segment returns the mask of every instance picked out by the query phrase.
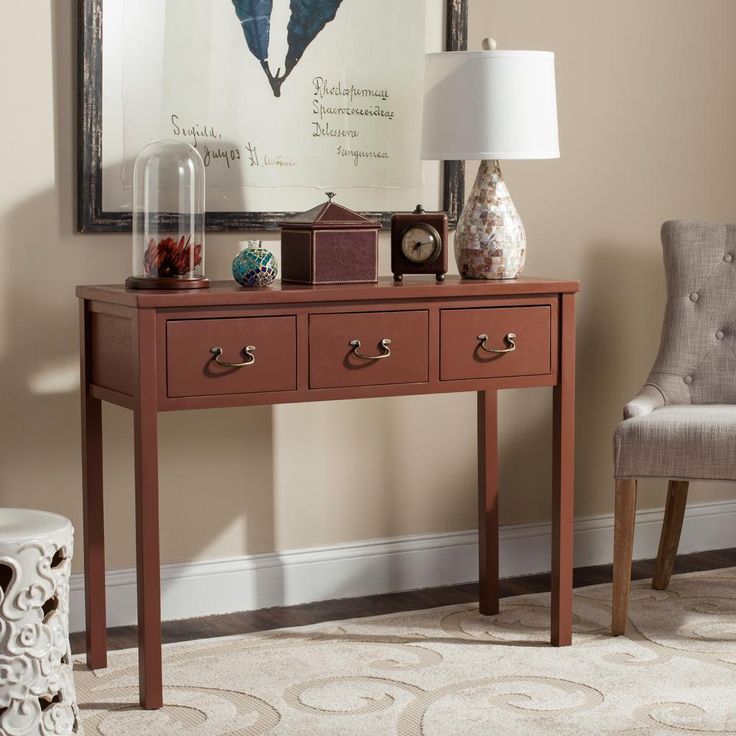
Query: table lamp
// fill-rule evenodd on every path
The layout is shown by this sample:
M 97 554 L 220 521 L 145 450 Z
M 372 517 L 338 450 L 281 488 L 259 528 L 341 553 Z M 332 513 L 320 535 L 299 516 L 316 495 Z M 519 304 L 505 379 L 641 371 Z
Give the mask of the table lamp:
M 421 158 L 427 160 L 481 160 L 477 176 L 457 226 L 454 245 L 457 264 L 461 277 L 471 279 L 511 279 L 517 277 L 523 268 L 526 255 L 526 237 L 524 227 L 502 176 L 499 159 L 547 159 L 559 157 L 554 54 L 540 51 L 497 50 L 494 39 L 485 39 L 482 51 L 446 52 L 427 54 L 426 61 Z

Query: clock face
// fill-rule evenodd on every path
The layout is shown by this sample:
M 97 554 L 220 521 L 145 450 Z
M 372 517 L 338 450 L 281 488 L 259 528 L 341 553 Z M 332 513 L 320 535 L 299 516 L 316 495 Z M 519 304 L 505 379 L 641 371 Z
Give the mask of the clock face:
M 438 257 L 442 249 L 441 236 L 435 228 L 425 223 L 419 223 L 408 227 L 402 234 L 401 249 L 403 254 L 410 262 L 418 264 L 425 264 L 430 263 Z

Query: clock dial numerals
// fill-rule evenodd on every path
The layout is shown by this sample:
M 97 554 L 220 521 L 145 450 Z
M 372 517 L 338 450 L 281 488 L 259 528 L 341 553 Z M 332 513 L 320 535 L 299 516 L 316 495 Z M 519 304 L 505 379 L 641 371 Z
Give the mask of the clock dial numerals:
M 443 281 L 447 272 L 448 258 L 447 248 L 448 232 L 447 214 L 442 212 L 426 212 L 419 204 L 413 212 L 394 213 L 391 220 L 391 268 L 395 281 L 401 282 L 405 274 L 434 275 L 437 281 Z
M 435 228 L 427 224 L 418 224 L 408 227 L 402 234 L 401 246 L 402 252 L 407 259 L 413 263 L 420 264 L 432 263 L 438 256 L 442 247 L 441 237 Z

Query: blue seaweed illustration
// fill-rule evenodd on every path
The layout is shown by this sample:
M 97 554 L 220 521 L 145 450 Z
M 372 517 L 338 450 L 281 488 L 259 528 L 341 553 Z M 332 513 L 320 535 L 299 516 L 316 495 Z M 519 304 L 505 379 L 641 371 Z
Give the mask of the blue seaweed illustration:
M 280 66 L 274 75 L 269 65 L 268 52 L 270 37 L 270 28 L 273 0 L 232 0 L 237 16 L 242 28 L 248 48 L 263 68 L 275 96 L 280 97 L 283 83 L 298 63 L 306 49 L 328 23 L 334 19 L 343 0 L 290 0 L 291 15 L 287 27 L 287 39 L 288 47 L 282 75 Z
M 270 71 L 267 61 L 270 36 L 270 21 L 273 4 L 273 0 L 233 0 L 234 7 L 242 28 L 248 48 L 270 77 Z
M 297 64 L 308 46 L 322 30 L 326 24 L 334 19 L 342 0 L 290 0 L 291 16 L 287 28 L 287 35 L 288 49 L 285 64 L 285 74 L 289 74 Z

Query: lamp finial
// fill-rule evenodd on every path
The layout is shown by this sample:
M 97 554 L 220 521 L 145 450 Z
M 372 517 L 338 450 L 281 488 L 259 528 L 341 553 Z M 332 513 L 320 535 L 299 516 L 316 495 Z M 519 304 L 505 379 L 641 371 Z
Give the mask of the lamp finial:
M 482 46 L 483 50 L 490 51 L 495 51 L 497 48 L 497 43 L 495 39 L 491 37 L 488 37 L 482 40 Z

